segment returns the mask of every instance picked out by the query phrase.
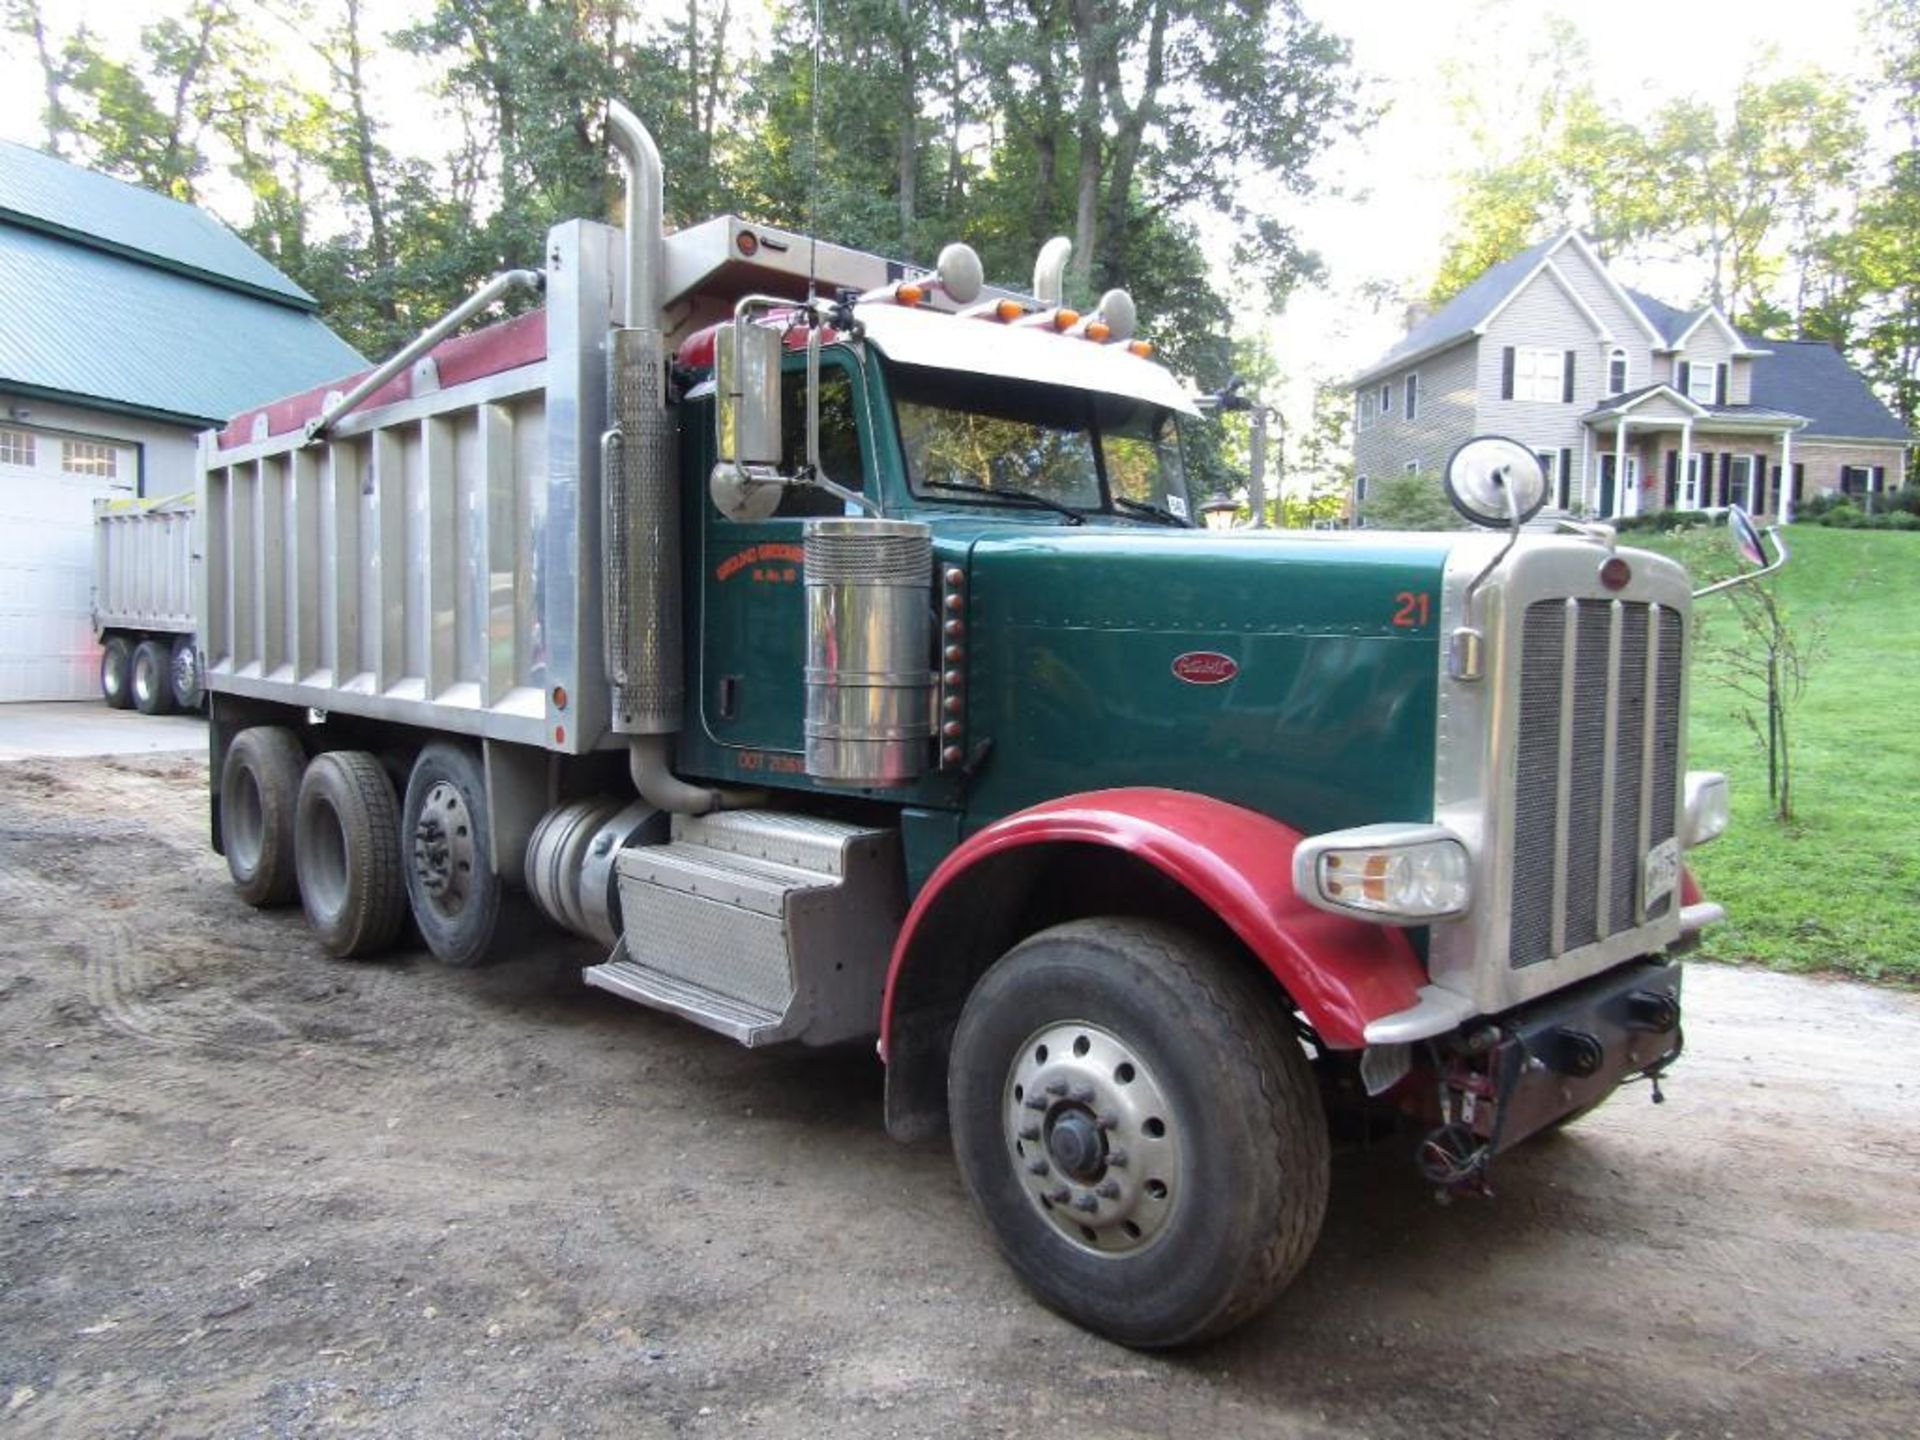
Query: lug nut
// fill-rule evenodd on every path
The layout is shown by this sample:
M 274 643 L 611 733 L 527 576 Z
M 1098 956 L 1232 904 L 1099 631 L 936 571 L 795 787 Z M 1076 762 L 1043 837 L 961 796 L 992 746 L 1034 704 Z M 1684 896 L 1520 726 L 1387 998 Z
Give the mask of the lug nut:
M 1100 1114 L 1096 1118 L 1096 1125 L 1103 1131 L 1110 1131 L 1116 1129 L 1119 1123 L 1118 1117 L 1110 1112 Z
M 1023 1103 L 1027 1109 L 1040 1112 L 1047 1111 L 1049 1102 L 1040 1096 L 1029 1096 Z
M 1049 1172 L 1049 1164 L 1044 1158 L 1035 1157 L 1027 1162 L 1027 1170 L 1036 1176 L 1045 1175 Z
M 1063 1185 L 1054 1188 L 1047 1192 L 1045 1198 L 1056 1204 L 1066 1204 L 1071 1198 L 1071 1191 Z
M 1102 1198 L 1111 1200 L 1120 1197 L 1120 1187 L 1116 1181 L 1109 1179 L 1096 1186 L 1096 1193 Z
M 1095 1098 L 1095 1092 L 1091 1087 L 1083 1085 L 1072 1089 L 1069 1098 L 1075 1102 L 1089 1106 Z
M 1040 1128 L 1036 1125 L 1029 1125 L 1019 1129 L 1018 1138 L 1023 1141 L 1032 1142 L 1038 1141 L 1040 1137 Z
M 1086 1192 L 1077 1197 L 1073 1202 L 1074 1208 L 1085 1213 L 1095 1213 L 1099 1208 L 1099 1200 L 1090 1192 Z
M 1061 1097 L 1066 1096 L 1068 1088 L 1067 1083 L 1063 1080 L 1056 1079 L 1048 1083 L 1046 1087 L 1047 1093 L 1055 1097 Z
M 1108 1150 L 1106 1157 L 1106 1163 L 1111 1168 L 1125 1169 L 1128 1164 L 1128 1154 L 1124 1149 L 1116 1148 Z

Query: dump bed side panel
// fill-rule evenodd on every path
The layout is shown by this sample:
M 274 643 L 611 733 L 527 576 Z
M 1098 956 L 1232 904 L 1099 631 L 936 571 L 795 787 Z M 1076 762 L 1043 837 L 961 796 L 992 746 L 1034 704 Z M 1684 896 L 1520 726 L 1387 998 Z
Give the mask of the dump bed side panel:
M 154 502 L 96 500 L 94 507 L 93 621 L 96 632 L 117 629 L 172 633 L 193 633 L 195 622 L 191 572 L 193 513 L 191 498 L 185 496 Z
M 600 650 L 598 438 L 606 423 L 605 354 L 616 230 L 577 221 L 554 231 L 549 244 L 546 359 L 439 388 L 431 356 L 415 369 L 406 397 L 342 417 L 323 442 L 307 445 L 300 430 L 241 442 L 211 434 L 202 437 L 200 611 L 209 690 L 575 752 L 593 748 L 607 731 L 607 699 Z

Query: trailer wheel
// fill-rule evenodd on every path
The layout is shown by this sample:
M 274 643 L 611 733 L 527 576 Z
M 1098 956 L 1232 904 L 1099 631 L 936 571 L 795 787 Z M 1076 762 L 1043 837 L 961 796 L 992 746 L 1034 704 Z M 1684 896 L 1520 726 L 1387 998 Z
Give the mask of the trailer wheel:
M 190 713 L 199 711 L 204 701 L 204 693 L 200 680 L 198 655 L 192 635 L 182 635 L 174 642 L 170 656 L 169 674 L 174 702 L 178 709 Z
M 1107 918 L 1071 922 L 1032 936 L 997 962 L 970 993 L 954 1037 L 949 1070 L 950 1117 L 961 1174 L 1013 1268 L 1042 1301 L 1071 1319 L 1126 1345 L 1153 1348 L 1184 1344 L 1224 1332 L 1258 1312 L 1292 1279 L 1312 1251 L 1326 1211 L 1330 1166 L 1327 1130 L 1313 1074 L 1281 1008 L 1230 958 L 1178 928 L 1147 920 Z
M 334 751 L 317 756 L 309 765 L 299 787 L 294 839 L 300 896 L 309 921 L 327 952 L 341 958 L 371 956 L 392 945 L 407 913 L 399 847 L 397 807 L 391 783 L 376 757 L 362 751 Z
M 103 699 L 110 708 L 126 709 L 132 706 L 131 678 L 132 649 L 125 637 L 115 635 L 108 638 L 103 647 L 100 672 L 100 682 Z
M 490 828 L 485 781 L 479 761 L 471 748 L 456 743 L 434 742 L 421 749 L 407 782 L 401 832 L 406 853 L 404 866 L 407 895 L 417 927 L 431 952 L 446 964 L 468 967 L 487 960 L 501 914 L 503 883 L 490 862 Z
M 132 663 L 132 695 L 134 706 L 143 714 L 151 716 L 170 714 L 175 709 L 171 673 L 171 649 L 165 642 L 152 639 L 140 641 L 134 652 Z
M 306 756 L 291 729 L 263 726 L 240 730 L 229 748 L 220 777 L 221 839 L 231 876 L 243 899 L 255 907 L 290 904 L 298 895 L 295 861 L 295 816 Z

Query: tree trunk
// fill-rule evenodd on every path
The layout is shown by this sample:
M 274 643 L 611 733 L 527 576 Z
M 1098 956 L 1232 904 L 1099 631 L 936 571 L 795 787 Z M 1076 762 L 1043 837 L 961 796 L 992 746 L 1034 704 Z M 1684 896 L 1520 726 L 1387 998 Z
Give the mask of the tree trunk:
M 61 138 L 72 133 L 73 126 L 60 97 L 63 80 L 62 70 L 49 50 L 38 0 L 26 0 L 22 14 L 28 32 L 33 40 L 41 69 L 46 105 L 42 116 L 47 138 L 46 152 L 57 157 L 62 155 L 60 144 Z
M 360 0 L 347 0 L 347 64 L 346 75 L 353 118 L 356 166 L 363 193 L 363 202 L 367 211 L 373 262 L 383 275 L 391 269 L 393 261 L 390 231 L 377 170 L 373 128 L 365 97 L 360 20 Z M 376 306 L 384 319 L 391 321 L 397 318 L 397 307 L 390 288 L 381 288 Z
M 1103 166 L 1099 48 L 1104 43 L 1100 35 L 1100 7 L 1096 0 L 1072 0 L 1071 15 L 1079 54 L 1081 80 L 1076 122 L 1079 153 L 1076 186 L 1074 248 L 1068 275 L 1082 293 L 1090 289 L 1094 249 L 1097 238 L 1098 199 Z
M 1169 8 L 1166 0 L 1155 0 L 1149 29 L 1148 46 L 1140 98 L 1132 108 L 1123 107 L 1120 69 L 1117 56 L 1108 53 L 1103 60 L 1110 103 L 1119 121 L 1106 186 L 1104 210 L 1100 223 L 1102 246 L 1098 268 L 1101 287 L 1117 284 L 1121 280 L 1120 241 L 1125 232 L 1132 186 L 1147 124 L 1151 117 L 1164 76 L 1164 51 Z

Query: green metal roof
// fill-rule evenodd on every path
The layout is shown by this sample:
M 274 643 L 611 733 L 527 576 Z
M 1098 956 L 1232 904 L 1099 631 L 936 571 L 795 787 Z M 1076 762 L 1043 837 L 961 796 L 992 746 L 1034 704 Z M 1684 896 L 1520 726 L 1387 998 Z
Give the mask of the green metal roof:
M 148 264 L 197 276 L 214 284 L 277 299 L 307 309 L 315 308 L 314 298 L 209 215 L 193 206 L 86 169 L 12 142 L 0 141 L 0 223 L 45 231 L 94 248 L 138 258 Z
M 0 216 L 0 388 L 194 423 L 222 423 L 247 407 L 363 369 L 367 362 L 306 308 L 252 294 L 39 230 L 9 224 Z

